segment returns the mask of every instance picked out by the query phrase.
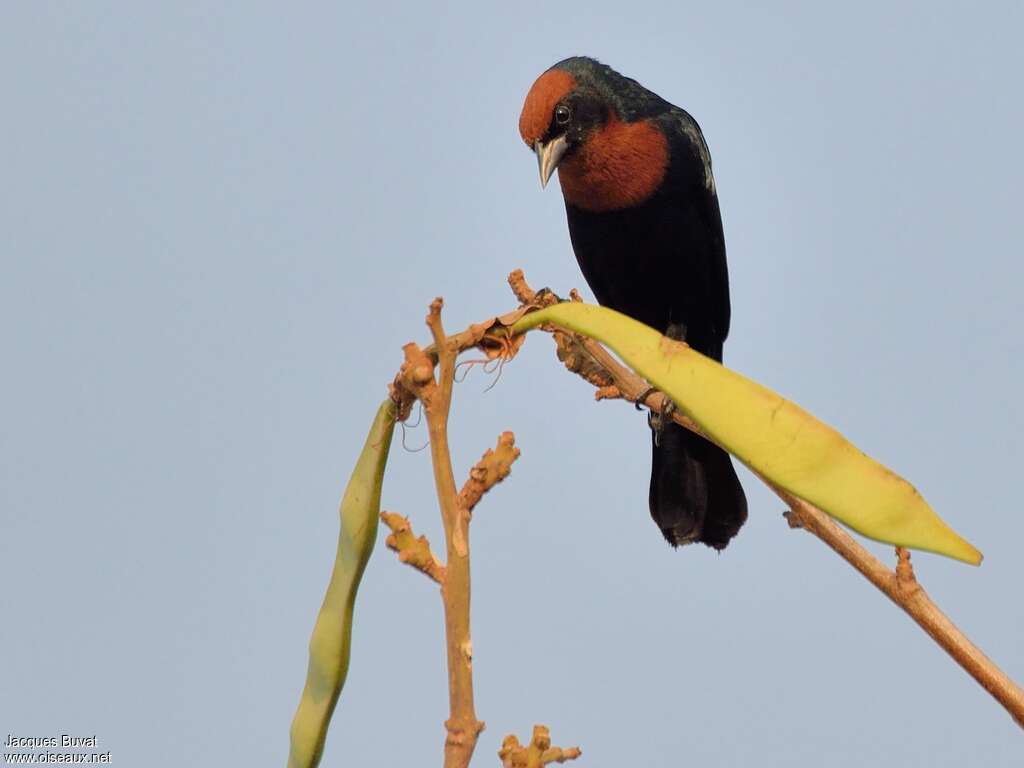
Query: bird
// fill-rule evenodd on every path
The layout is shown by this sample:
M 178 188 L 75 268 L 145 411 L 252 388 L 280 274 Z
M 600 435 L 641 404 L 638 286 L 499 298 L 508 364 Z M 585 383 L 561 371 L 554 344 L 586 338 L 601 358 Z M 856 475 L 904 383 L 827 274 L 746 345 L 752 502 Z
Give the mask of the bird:
M 724 234 L 710 155 L 700 127 L 692 115 L 591 57 L 577 56 L 559 61 L 539 76 L 526 94 L 518 125 L 521 138 L 536 155 L 543 188 L 557 169 L 565 206 L 571 244 L 581 271 L 598 302 L 633 318 L 721 363 L 731 314 Z M 649 492 L 650 514 L 672 547 L 699 542 L 719 551 L 725 548 L 747 519 L 747 500 L 728 453 L 659 413 L 648 417 L 652 435 L 652 465 Z

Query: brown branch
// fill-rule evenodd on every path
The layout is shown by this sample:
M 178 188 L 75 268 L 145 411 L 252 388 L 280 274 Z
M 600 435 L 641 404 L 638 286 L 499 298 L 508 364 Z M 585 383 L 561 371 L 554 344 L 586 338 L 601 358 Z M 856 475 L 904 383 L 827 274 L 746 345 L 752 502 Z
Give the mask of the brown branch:
M 534 303 L 536 296 L 536 292 L 526 283 L 524 273 L 521 269 L 515 269 L 508 277 L 508 283 L 514 295 L 521 305 L 528 305 Z
M 400 562 L 410 565 L 425 574 L 439 584 L 443 584 L 446 576 L 446 569 L 431 550 L 426 536 L 415 537 L 408 518 L 382 510 L 380 517 L 392 532 L 386 539 L 386 546 L 398 553 Z
M 474 508 L 485 493 L 508 476 L 512 464 L 520 455 L 519 449 L 515 447 L 513 432 L 505 431 L 498 439 L 496 449 L 487 449 L 481 458 L 470 471 L 469 476 L 458 497 L 460 507 L 471 515 Z
M 897 565 L 895 569 L 896 583 L 896 587 L 899 592 L 904 595 L 909 595 L 921 589 L 916 579 L 911 562 L 911 555 L 909 550 L 903 547 L 896 547 Z
M 526 746 L 522 746 L 515 735 L 506 736 L 498 755 L 502 762 L 503 768 L 539 768 L 552 763 L 563 763 L 580 757 L 582 752 L 578 747 L 574 747 L 565 749 L 551 746 L 549 729 L 542 725 L 535 725 L 530 743 Z
M 820 539 L 864 576 L 912 618 L 925 632 L 1006 709 L 1020 726 L 1024 728 L 1024 691 L 993 662 L 942 612 L 916 580 L 910 562 L 909 552 L 897 547 L 898 564 L 895 571 L 885 566 L 824 512 L 777 487 L 767 484 L 791 508 L 787 516 L 793 526 L 803 528 Z
M 658 413 L 668 404 L 668 400 L 660 391 L 653 391 L 645 381 L 619 362 L 610 352 L 598 342 L 576 333 L 552 326 L 546 326 L 542 329 L 552 334 L 555 340 L 557 356 L 569 370 L 579 375 L 597 388 L 595 399 L 599 400 L 619 398 L 638 403 L 640 397 L 646 393 L 644 400 L 639 403 Z M 526 282 L 522 270 L 517 269 L 510 274 L 508 280 L 513 292 L 527 310 L 538 305 L 538 292 L 533 291 Z M 681 414 L 677 414 L 675 419 L 692 431 L 700 433 L 700 429 L 693 421 Z M 581 300 L 574 288 L 570 293 L 575 302 Z
M 539 303 L 528 307 L 520 307 L 510 312 L 470 326 L 459 333 L 446 337 L 446 347 L 452 352 L 452 363 L 461 352 L 471 349 L 479 349 L 490 359 L 512 359 L 525 340 L 525 335 L 511 335 L 510 327 L 528 311 L 543 304 Z M 418 397 L 418 390 L 412 386 L 403 368 L 389 386 L 391 398 L 395 403 L 399 421 L 404 421 L 409 417 L 413 403 Z M 421 375 L 432 377 L 433 367 L 441 361 L 436 343 L 423 348 L 415 347 L 422 356 L 417 363 L 421 368 Z M 550 303 L 557 301 L 557 297 L 550 296 Z
M 457 349 L 445 334 L 441 320 L 442 299 L 432 301 L 426 321 L 434 340 L 434 355 L 429 354 L 413 342 L 403 347 L 406 358 L 392 387 L 392 396 L 400 405 L 400 415 L 410 396 L 421 400 L 427 420 L 436 491 L 441 509 L 447 549 L 447 571 L 441 590 L 445 616 L 446 643 L 449 684 L 450 717 L 445 723 L 447 731 L 444 754 L 444 768 L 467 768 L 484 724 L 476 718 L 474 705 L 472 671 L 472 645 L 470 631 L 470 569 L 468 534 L 469 514 L 458 502 L 448 442 L 447 425 L 449 415 Z M 435 358 L 439 365 L 439 380 L 435 380 L 433 367 Z
M 932 601 L 913 575 L 908 552 L 899 548 L 899 564 L 895 572 L 882 564 L 825 513 L 807 502 L 794 496 L 758 475 L 761 480 L 793 510 L 787 516 L 794 527 L 803 527 L 834 550 L 902 609 L 1010 713 L 1017 723 L 1024 728 L 1024 690 L 1004 673 L 952 623 Z M 571 358 L 575 366 L 566 365 L 598 387 L 598 399 L 605 397 L 609 386 L 614 387 L 624 399 L 636 402 L 650 388 L 646 381 L 621 364 L 598 342 L 562 329 L 544 327 L 555 336 L 559 359 Z M 517 270 L 508 278 L 518 299 L 525 304 L 535 301 L 537 294 L 530 289 L 521 272 Z M 666 397 L 660 392 L 649 392 L 642 402 L 649 408 L 660 413 L 666 403 Z M 703 434 L 694 422 L 677 411 L 672 415 L 676 422 L 699 434 Z M 596 379 L 603 382 L 602 373 L 611 380 L 607 383 L 597 383 Z
M 512 359 L 522 344 L 526 335 L 512 336 L 510 328 L 524 313 L 559 301 L 550 291 L 533 292 L 518 269 L 508 279 L 521 306 L 509 313 L 475 324 L 452 336 L 446 335 L 441 322 L 442 300 L 432 302 L 427 320 L 435 344 L 422 349 L 413 342 L 404 346 L 405 360 L 390 388 L 401 421 L 406 419 L 415 400 L 420 400 L 427 417 L 436 489 L 442 513 L 448 555 L 447 568 L 432 554 L 424 536 L 416 540 L 404 517 L 382 515 L 393 532 L 387 542 L 404 560 L 440 583 L 445 613 L 451 715 L 446 722 L 445 768 L 467 768 L 484 724 L 476 718 L 473 701 L 468 527 L 472 510 L 484 492 L 505 477 L 518 454 L 511 433 L 504 433 L 493 451 L 488 450 L 473 469 L 460 494 L 456 492 L 447 437 L 456 355 L 475 347 L 491 358 Z M 1004 674 L 943 615 L 914 577 L 909 552 L 897 547 L 898 565 L 894 571 L 880 563 L 824 512 L 762 479 L 792 510 L 786 514 L 792 527 L 803 527 L 831 547 L 907 613 L 1024 726 L 1024 691 Z M 661 412 L 668 401 L 662 393 L 650 390 L 646 381 L 624 366 L 598 342 L 558 327 L 543 326 L 555 338 L 560 361 L 597 388 L 596 399 L 622 398 Z M 530 768 L 577 758 L 580 750 L 551 748 L 546 727 L 536 726 L 532 742 L 524 748 L 514 736 L 507 737 L 499 754 L 505 767 Z M 677 411 L 672 415 L 676 422 L 701 435 L 700 427 Z

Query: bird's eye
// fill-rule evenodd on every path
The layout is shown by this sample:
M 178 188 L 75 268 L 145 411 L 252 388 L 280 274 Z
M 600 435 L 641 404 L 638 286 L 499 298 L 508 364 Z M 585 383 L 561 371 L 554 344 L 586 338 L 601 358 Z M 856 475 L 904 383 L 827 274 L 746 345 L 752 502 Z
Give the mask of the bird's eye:
M 554 116 L 556 124 L 560 125 L 564 125 L 568 124 L 571 118 L 571 112 L 568 106 L 560 105 L 555 108 Z

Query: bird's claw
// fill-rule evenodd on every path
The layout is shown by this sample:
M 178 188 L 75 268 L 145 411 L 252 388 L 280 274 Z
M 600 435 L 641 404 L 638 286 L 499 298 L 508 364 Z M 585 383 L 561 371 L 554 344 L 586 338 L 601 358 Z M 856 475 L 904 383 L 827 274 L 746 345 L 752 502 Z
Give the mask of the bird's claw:
M 676 404 L 671 400 L 666 397 L 661 408 L 659 411 L 651 411 L 648 418 L 649 424 L 653 431 L 655 445 L 660 447 L 660 442 L 661 434 L 666 424 L 672 420 L 672 415 L 676 409 Z
M 640 395 L 639 394 L 633 402 L 635 409 L 638 411 L 642 410 L 642 406 L 648 397 L 652 394 L 658 391 L 655 387 L 648 386 Z
M 655 446 L 660 446 L 660 440 L 661 434 L 666 424 L 672 421 L 672 416 L 677 409 L 675 402 L 663 395 L 662 405 L 659 409 L 650 411 L 648 415 L 648 423 L 654 434 L 654 440 Z M 639 410 L 639 403 L 644 402 L 649 395 L 657 390 L 653 388 L 648 388 L 637 400 L 635 404 Z

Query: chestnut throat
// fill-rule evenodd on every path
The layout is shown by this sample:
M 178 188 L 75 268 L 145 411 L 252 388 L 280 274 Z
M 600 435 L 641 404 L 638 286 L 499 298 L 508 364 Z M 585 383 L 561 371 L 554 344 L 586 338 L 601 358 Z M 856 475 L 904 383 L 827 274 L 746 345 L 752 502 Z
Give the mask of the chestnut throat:
M 626 209 L 642 204 L 656 192 L 664 179 L 669 163 L 669 149 L 667 139 L 659 128 L 645 120 L 627 123 L 613 117 L 561 162 L 558 168 L 559 179 L 565 200 L 572 205 L 584 210 L 596 212 Z

